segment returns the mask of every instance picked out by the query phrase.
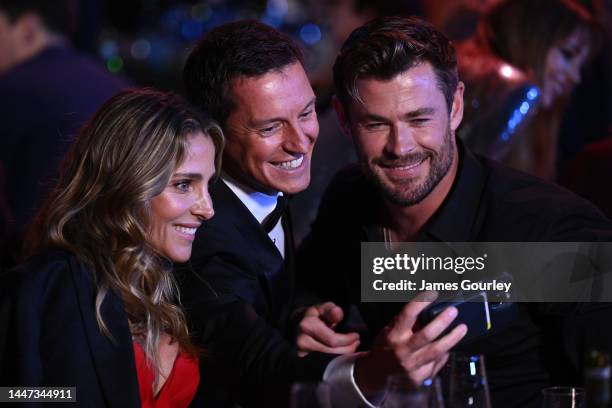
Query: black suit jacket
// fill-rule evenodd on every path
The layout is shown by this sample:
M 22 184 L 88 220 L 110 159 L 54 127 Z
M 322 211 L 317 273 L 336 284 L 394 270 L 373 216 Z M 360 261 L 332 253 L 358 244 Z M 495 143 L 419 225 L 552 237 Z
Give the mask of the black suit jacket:
M 91 271 L 70 254 L 60 250 L 48 252 L 0 277 L 0 386 L 65 386 L 76 387 L 77 404 L 66 402 L 65 406 L 102 407 L 140 407 L 139 392 L 131 337 L 128 325 L 128 319 L 120 299 L 111 290 L 107 294 L 101 307 L 102 315 L 114 341 L 102 334 L 95 317 L 95 288 Z
M 502 166 L 495 162 L 475 156 L 460 145 L 460 162 L 457 177 L 445 201 L 424 227 L 417 241 L 468 242 L 567 241 L 586 242 L 612 239 L 612 223 L 588 202 L 554 185 Z M 548 385 L 579 384 L 582 380 L 580 370 L 586 352 L 593 349 L 612 351 L 612 309 L 609 304 L 539 304 L 532 303 L 518 306 L 518 317 L 510 327 L 489 334 L 465 348 L 467 352 L 485 354 L 493 407 L 539 407 L 540 390 Z M 356 304 L 373 336 L 389 323 L 404 304 L 398 303 L 362 303 L 360 288 L 360 242 L 384 242 L 379 216 L 383 210 L 382 195 L 363 174 L 358 167 L 351 167 L 338 174 L 326 192 L 311 233 L 297 255 L 298 281 L 317 293 L 321 299 L 330 299 L 341 304 Z M 362 345 L 368 341 L 362 337 Z
M 289 319 L 293 298 L 293 271 L 291 265 L 293 251 L 288 217 L 282 217 L 286 240 L 285 261 L 273 242 L 253 215 L 223 181 L 219 180 L 210 190 L 215 209 L 215 216 L 199 227 L 190 260 L 187 264 L 176 266 L 182 301 L 196 341 L 207 354 L 201 361 L 201 386 L 192 405 L 208 407 L 231 406 L 237 402 L 244 407 L 261 406 L 286 406 L 288 386 L 293 382 L 304 380 L 321 380 L 327 362 L 333 357 L 315 353 L 303 358 L 297 357 L 296 348 L 287 340 L 290 334 Z

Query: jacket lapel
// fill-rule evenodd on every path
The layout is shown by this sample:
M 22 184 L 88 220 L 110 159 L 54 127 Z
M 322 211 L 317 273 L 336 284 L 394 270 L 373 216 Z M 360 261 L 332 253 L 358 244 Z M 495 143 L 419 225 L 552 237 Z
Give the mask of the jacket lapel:
M 291 291 L 288 294 L 286 285 L 278 283 L 278 279 L 272 277 L 279 274 L 281 275 L 280 283 L 285 282 L 290 279 L 291 271 L 284 270 L 285 262 L 278 249 L 260 224 L 248 209 L 223 181 L 219 180 L 215 185 L 212 195 L 213 201 L 219 209 L 216 216 L 210 221 L 214 222 L 216 217 L 220 216 L 218 221 L 238 231 L 244 242 L 252 243 L 251 253 L 257 265 L 256 273 L 271 309 L 272 315 L 282 322 L 281 309 L 287 304 L 286 299 L 291 299 Z M 285 229 L 286 249 L 289 242 L 288 238 L 291 234 Z M 285 227 L 285 217 L 283 217 L 283 226 Z
M 101 332 L 95 316 L 95 287 L 91 272 L 72 258 L 71 265 L 75 283 L 79 289 L 77 294 L 84 326 L 88 340 L 91 354 L 107 407 L 140 407 L 139 391 L 131 336 L 129 330 L 127 315 L 120 299 L 109 289 L 101 307 L 101 314 L 113 338 L 113 341 Z M 82 402 L 87 396 L 80 396 Z

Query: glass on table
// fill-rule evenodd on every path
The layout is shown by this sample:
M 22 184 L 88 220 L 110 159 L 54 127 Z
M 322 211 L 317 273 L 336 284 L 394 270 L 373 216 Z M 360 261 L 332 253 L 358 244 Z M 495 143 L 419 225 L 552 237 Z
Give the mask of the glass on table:
M 426 380 L 420 387 L 415 387 L 405 375 L 401 374 L 396 374 L 388 377 L 385 397 L 381 408 L 444 408 L 444 404 L 439 379 L 435 378 Z
M 455 352 L 450 354 L 448 362 L 441 373 L 445 399 L 447 408 L 491 408 L 490 398 L 485 365 L 484 358 L 482 355 L 473 355 Z

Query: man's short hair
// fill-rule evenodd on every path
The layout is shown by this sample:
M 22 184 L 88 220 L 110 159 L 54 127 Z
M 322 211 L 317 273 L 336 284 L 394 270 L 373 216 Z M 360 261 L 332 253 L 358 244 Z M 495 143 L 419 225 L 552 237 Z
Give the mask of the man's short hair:
M 430 63 L 437 77 L 438 86 L 444 95 L 449 111 L 452 105 L 453 96 L 458 83 L 457 60 L 454 46 L 441 32 L 428 22 L 414 17 L 380 17 L 353 31 L 344 44 L 333 67 L 336 95 L 346 109 L 351 101 L 361 101 L 357 88 L 358 79 L 371 78 L 382 80 L 389 80 L 424 61 Z
M 241 76 L 250 77 L 257 77 L 273 71 L 279 71 L 288 65 L 302 61 L 302 51 L 289 37 L 273 28 L 255 20 L 245 20 L 223 25 L 211 31 L 201 39 L 189 56 L 183 74 L 188 99 L 200 108 L 207 111 L 223 126 L 233 107 L 232 101 L 228 96 L 230 83 L 233 79 Z
M 0 0 L 0 11 L 5 13 L 11 22 L 18 20 L 21 16 L 28 12 L 32 12 L 38 15 L 43 21 L 47 29 L 59 33 L 65 33 L 69 32 L 73 29 L 76 22 L 76 2 L 73 0 Z

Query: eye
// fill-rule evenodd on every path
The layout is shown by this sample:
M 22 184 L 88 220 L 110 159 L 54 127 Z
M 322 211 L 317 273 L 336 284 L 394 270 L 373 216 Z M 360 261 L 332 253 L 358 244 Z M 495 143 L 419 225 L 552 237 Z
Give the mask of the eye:
M 182 180 L 175 182 L 173 185 L 179 192 L 184 193 L 188 192 L 191 186 L 191 180 Z
M 371 122 L 373 123 L 368 123 L 364 125 L 365 129 L 369 131 L 376 131 L 381 130 L 385 127 L 385 123 L 379 122 Z
M 280 123 L 277 123 L 266 127 L 259 130 L 259 133 L 263 135 L 264 136 L 270 136 L 277 132 L 280 129 L 281 125 Z
M 314 111 L 314 109 L 310 109 L 310 110 L 303 112 L 300 116 L 300 118 L 307 118 L 311 116 Z
M 415 118 L 410 121 L 412 125 L 417 126 L 422 126 L 426 124 L 431 120 L 428 118 Z

